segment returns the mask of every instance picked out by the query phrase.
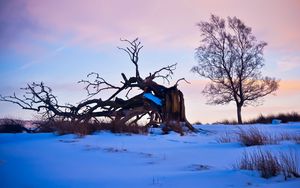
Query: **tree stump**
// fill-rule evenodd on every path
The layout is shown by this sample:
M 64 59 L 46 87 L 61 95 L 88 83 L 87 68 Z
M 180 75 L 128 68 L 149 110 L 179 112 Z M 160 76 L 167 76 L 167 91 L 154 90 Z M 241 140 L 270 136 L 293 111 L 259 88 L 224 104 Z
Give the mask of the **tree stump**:
M 185 107 L 183 93 L 179 90 L 178 90 L 176 86 L 172 86 L 174 87 L 169 88 L 165 91 L 164 104 L 162 108 L 162 121 L 165 126 L 165 128 L 164 128 L 166 131 L 171 130 L 178 132 L 183 135 L 183 132 L 186 132 L 186 129 L 191 131 L 195 131 L 195 129 L 187 120 L 185 112 Z

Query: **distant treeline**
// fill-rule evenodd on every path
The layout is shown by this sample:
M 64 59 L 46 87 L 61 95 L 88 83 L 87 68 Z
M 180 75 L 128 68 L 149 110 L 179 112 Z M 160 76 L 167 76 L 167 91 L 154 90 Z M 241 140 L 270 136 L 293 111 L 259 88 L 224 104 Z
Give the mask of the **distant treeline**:
M 243 124 L 254 124 L 258 123 L 263 124 L 267 124 L 272 123 L 273 120 L 279 120 L 282 122 L 280 123 L 296 122 L 300 122 L 300 114 L 297 112 L 293 112 L 289 113 L 280 113 L 275 115 L 273 114 L 265 115 L 261 114 L 257 117 L 244 122 Z M 217 122 L 215 123 L 226 124 L 238 124 L 237 121 L 233 120 L 222 120 L 224 121 Z

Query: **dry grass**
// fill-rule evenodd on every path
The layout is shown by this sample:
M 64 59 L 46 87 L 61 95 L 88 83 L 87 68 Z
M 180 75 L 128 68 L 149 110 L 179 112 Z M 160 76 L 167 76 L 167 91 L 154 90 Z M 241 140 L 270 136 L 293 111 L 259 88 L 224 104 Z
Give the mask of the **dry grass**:
M 29 132 L 29 130 L 28 129 L 24 127 L 24 123 L 20 120 L 8 119 L 9 118 L 5 119 L 1 119 L 0 126 L 0 133 L 16 133 Z
M 125 133 L 142 134 L 148 134 L 148 131 L 149 133 L 148 127 L 139 125 L 137 124 L 131 124 L 131 125 L 116 123 L 118 122 L 110 122 L 112 123 L 108 123 L 102 124 L 102 127 L 105 127 L 105 130 L 109 130 L 113 133 Z
M 234 134 L 230 134 L 229 132 L 225 132 L 225 133 L 216 138 L 217 143 L 228 143 L 237 141 L 242 143 L 243 145 L 248 146 L 262 145 L 273 144 L 277 144 L 281 141 L 292 141 L 296 143 L 296 144 L 300 144 L 300 136 L 299 134 L 284 132 L 280 134 L 273 134 L 271 135 L 270 133 L 264 132 L 255 127 L 246 128 L 238 127 L 238 131 Z
M 279 156 L 281 166 L 281 170 L 286 180 L 293 177 L 300 178 L 300 173 L 298 161 L 299 161 L 298 156 L 296 152 L 296 151 L 291 150 L 287 153 L 285 153 L 281 152 Z
M 269 151 L 263 151 L 259 149 L 250 154 L 246 152 L 243 153 L 243 157 L 241 159 L 235 166 L 235 168 L 247 170 L 256 170 L 260 172 L 262 178 L 268 178 L 279 175 L 281 172 L 284 176 L 285 180 L 288 178 L 295 177 L 299 178 L 300 177 L 299 172 L 298 165 L 297 163 L 298 157 L 295 152 L 290 151 L 287 153 L 280 153 L 279 157 L 273 154 Z
M 92 134 L 98 131 L 110 131 L 113 133 L 124 133 L 143 134 L 147 134 L 148 132 L 148 128 L 144 126 L 134 125 L 124 125 L 118 124 L 114 122 L 110 122 L 90 123 L 79 123 L 67 121 L 55 121 L 51 122 L 48 122 L 41 124 L 37 130 L 38 133 L 45 132 L 53 132 L 59 135 L 71 134 L 75 134 L 81 137 L 83 136 Z
M 262 131 L 255 127 L 251 126 L 251 127 L 246 129 L 244 128 L 239 127 L 237 134 L 238 138 L 237 138 L 239 142 L 246 146 L 262 145 L 271 144 L 276 144 L 278 143 L 278 139 L 276 137 L 266 133 L 263 133 Z
M 123 133 L 144 134 L 148 134 L 148 127 L 136 124 L 126 125 L 128 124 L 121 124 L 113 121 L 111 122 L 89 122 L 89 123 L 65 121 L 61 120 L 43 121 L 36 122 L 36 126 L 38 126 L 31 130 L 24 127 L 24 122 L 19 120 L 9 119 L 1 119 L 0 124 L 0 133 L 20 133 L 24 132 L 33 133 L 49 133 L 53 132 L 59 135 L 71 134 L 75 134 L 79 136 L 83 136 L 92 134 L 98 131 L 110 131 L 113 133 Z
M 217 143 L 229 143 L 235 141 L 236 141 L 235 135 L 228 133 L 230 132 L 225 132 L 225 133 L 216 138 Z
M 293 122 L 300 122 L 300 114 L 296 112 L 292 112 L 290 113 L 284 113 L 274 114 L 264 115 L 260 114 L 258 117 L 251 119 L 247 121 L 244 121 L 243 124 L 258 124 L 256 123 L 263 124 L 267 124 L 272 123 L 272 120 L 275 119 L 281 120 L 282 123 Z M 219 122 L 215 122 L 218 124 L 220 123 L 223 124 L 229 124 L 233 125 L 238 124 L 236 120 L 223 120 Z
M 79 136 L 83 136 L 91 134 L 97 131 L 98 130 L 100 130 L 100 126 L 99 129 L 96 124 L 88 123 L 78 123 L 67 121 L 54 121 L 56 122 L 51 122 L 47 124 L 46 123 L 47 128 L 54 130 L 52 131 L 59 135 L 71 134 L 75 134 Z
M 216 122 L 214 123 L 217 124 L 231 125 L 236 125 L 239 123 L 235 120 L 231 120 L 225 119 L 224 120 Z
M 259 117 L 253 119 L 243 123 L 247 124 L 262 123 L 272 123 L 272 122 L 273 119 L 277 119 L 281 120 L 282 123 L 292 122 L 296 122 L 300 121 L 300 114 L 296 112 L 292 112 L 290 113 L 281 113 L 276 115 L 272 114 L 268 115 L 262 115 L 262 114 L 258 116 Z
M 280 136 L 280 140 L 288 140 L 293 141 L 298 144 L 300 144 L 300 135 L 298 134 L 284 133 L 283 132 Z
M 281 169 L 280 164 L 277 157 L 273 155 L 272 154 L 271 152 L 267 151 L 258 150 L 250 154 L 244 151 L 242 159 L 240 161 L 237 165 L 238 169 L 251 170 L 258 170 L 263 178 L 269 178 L 275 176 L 279 174 Z

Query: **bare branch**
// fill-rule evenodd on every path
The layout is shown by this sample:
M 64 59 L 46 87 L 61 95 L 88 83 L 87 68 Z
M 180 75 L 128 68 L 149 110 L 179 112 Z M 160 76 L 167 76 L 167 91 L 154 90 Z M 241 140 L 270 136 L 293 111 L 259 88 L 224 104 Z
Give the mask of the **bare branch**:
M 175 84 L 175 86 L 178 86 L 178 84 L 180 81 L 184 81 L 188 84 L 192 84 L 189 82 L 184 78 L 181 78 L 177 80 Z
M 170 65 L 162 68 L 149 75 L 146 79 L 146 80 L 148 79 L 149 80 L 153 80 L 157 78 L 161 78 L 164 80 L 162 81 L 167 81 L 168 84 L 170 84 L 170 78 L 171 80 L 173 73 L 174 75 L 174 70 L 176 70 L 177 63 Z M 165 74 L 162 74 L 163 73 Z
M 77 83 L 82 83 L 86 84 L 85 89 L 87 92 L 89 97 L 91 97 L 99 93 L 104 90 L 117 89 L 117 90 L 121 88 L 117 86 L 115 86 L 106 81 L 104 78 L 100 77 L 98 73 L 92 72 L 87 75 L 87 79 L 88 78 L 92 76 L 94 76 L 95 77 L 93 81 L 86 80 L 82 80 Z
M 124 51 L 128 54 L 128 55 L 131 61 L 135 66 L 136 70 L 136 77 L 139 78 L 140 78 L 139 68 L 138 65 L 139 58 L 139 54 L 140 50 L 144 47 L 141 44 L 141 43 L 138 38 L 137 38 L 132 41 L 130 41 L 126 39 L 119 39 L 123 42 L 125 42 L 130 46 L 125 48 L 119 47 L 117 48 Z

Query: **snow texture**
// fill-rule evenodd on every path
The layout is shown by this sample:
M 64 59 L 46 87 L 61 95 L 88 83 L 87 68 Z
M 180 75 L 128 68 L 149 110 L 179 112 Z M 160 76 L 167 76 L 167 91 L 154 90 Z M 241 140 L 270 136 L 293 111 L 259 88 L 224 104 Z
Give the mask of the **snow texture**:
M 155 96 L 151 93 L 144 93 L 143 96 L 148 99 L 155 103 L 156 104 L 160 106 L 162 106 L 162 100 L 159 98 Z
M 246 147 L 235 141 L 230 143 L 222 143 L 216 142 L 221 135 L 234 136 L 237 126 L 221 125 L 200 125 L 195 127 L 207 130 L 207 134 L 190 134 L 186 136 L 180 136 L 174 132 L 167 135 L 160 135 L 158 129 L 153 129 L 151 134 L 145 135 L 114 134 L 107 132 L 102 132 L 82 138 L 71 135 L 58 136 L 49 133 L 31 134 L 26 133 L 18 134 L 0 134 L 0 175 L 1 179 L 0 188 L 45 187 L 99 187 L 104 188 L 109 187 L 132 188 L 155 187 L 178 188 L 187 187 L 191 188 L 195 187 L 214 188 L 236 187 L 240 188 L 245 187 L 292 188 L 300 187 L 300 179 L 291 178 L 284 182 L 283 174 L 269 179 L 262 179 L 257 171 L 236 170 L 232 167 L 241 157 L 243 152 L 257 149 L 257 146 Z M 300 134 L 300 123 L 293 124 L 261 125 L 255 125 L 263 131 L 279 134 L 283 133 Z M 299 153 L 300 145 L 290 141 L 284 141 L 274 145 L 260 146 L 275 152 L 285 152 L 291 149 L 295 150 Z

